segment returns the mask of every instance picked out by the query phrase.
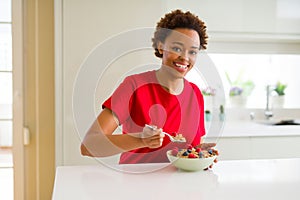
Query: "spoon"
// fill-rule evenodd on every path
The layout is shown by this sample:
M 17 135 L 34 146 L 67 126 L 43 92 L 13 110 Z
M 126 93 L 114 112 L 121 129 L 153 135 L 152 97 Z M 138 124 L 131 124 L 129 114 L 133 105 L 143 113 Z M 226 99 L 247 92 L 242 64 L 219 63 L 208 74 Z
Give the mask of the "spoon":
M 186 139 L 184 137 L 178 138 L 174 137 L 168 133 L 165 132 L 161 132 L 166 135 L 170 138 L 171 142 L 177 142 L 181 143 L 186 142 Z M 144 125 L 152 130 L 156 130 L 156 128 L 150 125 L 146 124 L 147 125 Z

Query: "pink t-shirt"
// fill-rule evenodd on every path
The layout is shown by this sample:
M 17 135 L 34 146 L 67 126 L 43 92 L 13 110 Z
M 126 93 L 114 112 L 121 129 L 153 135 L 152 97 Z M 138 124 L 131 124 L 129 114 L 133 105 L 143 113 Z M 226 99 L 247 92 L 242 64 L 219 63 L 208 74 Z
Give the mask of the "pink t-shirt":
M 133 75 L 127 77 L 114 92 L 111 97 L 106 100 L 101 107 L 108 108 L 113 111 L 118 118 L 119 122 L 122 126 L 123 134 L 130 133 L 137 133 L 142 131 L 145 124 L 155 125 L 158 127 L 171 134 L 180 133 L 186 138 L 187 143 L 173 143 L 165 136 L 162 147 L 154 149 L 146 148 L 142 148 L 122 153 L 120 159 L 120 163 L 142 163 L 169 162 L 165 152 L 175 147 L 184 148 L 189 144 L 194 146 L 199 144 L 202 136 L 205 135 L 203 101 L 203 97 L 198 87 L 192 83 L 184 79 L 184 89 L 182 93 L 178 95 L 169 94 L 158 82 L 156 78 L 155 71 L 151 71 Z

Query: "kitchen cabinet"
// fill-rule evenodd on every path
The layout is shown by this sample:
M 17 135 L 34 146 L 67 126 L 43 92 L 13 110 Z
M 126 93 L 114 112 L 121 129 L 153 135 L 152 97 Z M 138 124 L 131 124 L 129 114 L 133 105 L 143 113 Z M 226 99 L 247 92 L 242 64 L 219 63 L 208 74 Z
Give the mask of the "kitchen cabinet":
M 208 1 L 204 0 L 196 0 L 198 1 L 191 0 L 181 1 L 167 0 L 167 8 L 171 10 L 172 9 L 180 8 L 191 11 L 198 14 L 208 25 L 208 31 L 211 32 L 227 33 L 264 34 L 272 34 L 285 36 L 283 35 L 294 34 L 300 34 L 300 16 L 299 12 L 300 8 L 300 2 L 296 0 L 254 0 L 250 1 L 246 0 L 228 0 L 224 1 L 212 0 Z
M 217 142 L 217 148 L 220 152 L 219 160 L 250 159 L 291 158 L 295 157 L 300 158 L 300 152 L 299 148 L 300 140 L 300 126 L 294 125 L 277 126 L 267 125 L 245 120 L 234 120 L 232 121 L 226 121 L 223 128 L 217 136 L 212 134 L 209 129 L 206 138 L 206 142 Z
M 283 158 L 300 158 L 299 143 L 300 145 L 300 135 L 298 136 L 283 136 L 261 137 L 223 137 L 218 140 L 217 148 L 220 153 L 219 160 L 228 160 L 251 159 L 260 159 Z

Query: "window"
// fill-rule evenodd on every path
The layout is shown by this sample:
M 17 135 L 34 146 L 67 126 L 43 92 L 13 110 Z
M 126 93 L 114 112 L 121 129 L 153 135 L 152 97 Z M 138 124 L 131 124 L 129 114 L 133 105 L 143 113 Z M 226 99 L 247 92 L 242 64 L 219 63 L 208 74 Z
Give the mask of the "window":
M 11 13 L 11 0 L 1 0 L 0 3 L 0 147 L 3 146 L 8 147 L 12 146 L 12 33 L 11 26 L 12 28 Z
M 218 70 L 222 79 L 227 100 L 229 99 L 229 91 L 231 86 L 229 82 L 228 77 L 232 82 L 239 81 L 252 81 L 254 84 L 254 88 L 248 98 L 246 106 L 249 108 L 265 108 L 266 100 L 266 85 L 276 86 L 277 81 L 287 85 L 285 92 L 285 100 L 283 108 L 300 108 L 300 96 L 299 89 L 300 81 L 299 77 L 300 71 L 300 54 L 295 54 L 291 55 L 287 54 L 216 54 L 210 54 L 210 56 Z M 271 95 L 275 95 L 274 91 Z

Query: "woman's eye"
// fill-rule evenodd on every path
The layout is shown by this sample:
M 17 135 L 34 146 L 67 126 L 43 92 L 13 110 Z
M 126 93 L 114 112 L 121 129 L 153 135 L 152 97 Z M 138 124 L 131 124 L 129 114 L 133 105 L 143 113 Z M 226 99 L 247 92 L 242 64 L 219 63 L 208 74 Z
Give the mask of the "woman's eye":
M 172 50 L 176 52 L 181 52 L 181 49 L 177 47 L 172 47 Z
M 197 55 L 198 53 L 198 51 L 195 51 L 194 50 L 190 51 L 190 54 L 193 55 Z

